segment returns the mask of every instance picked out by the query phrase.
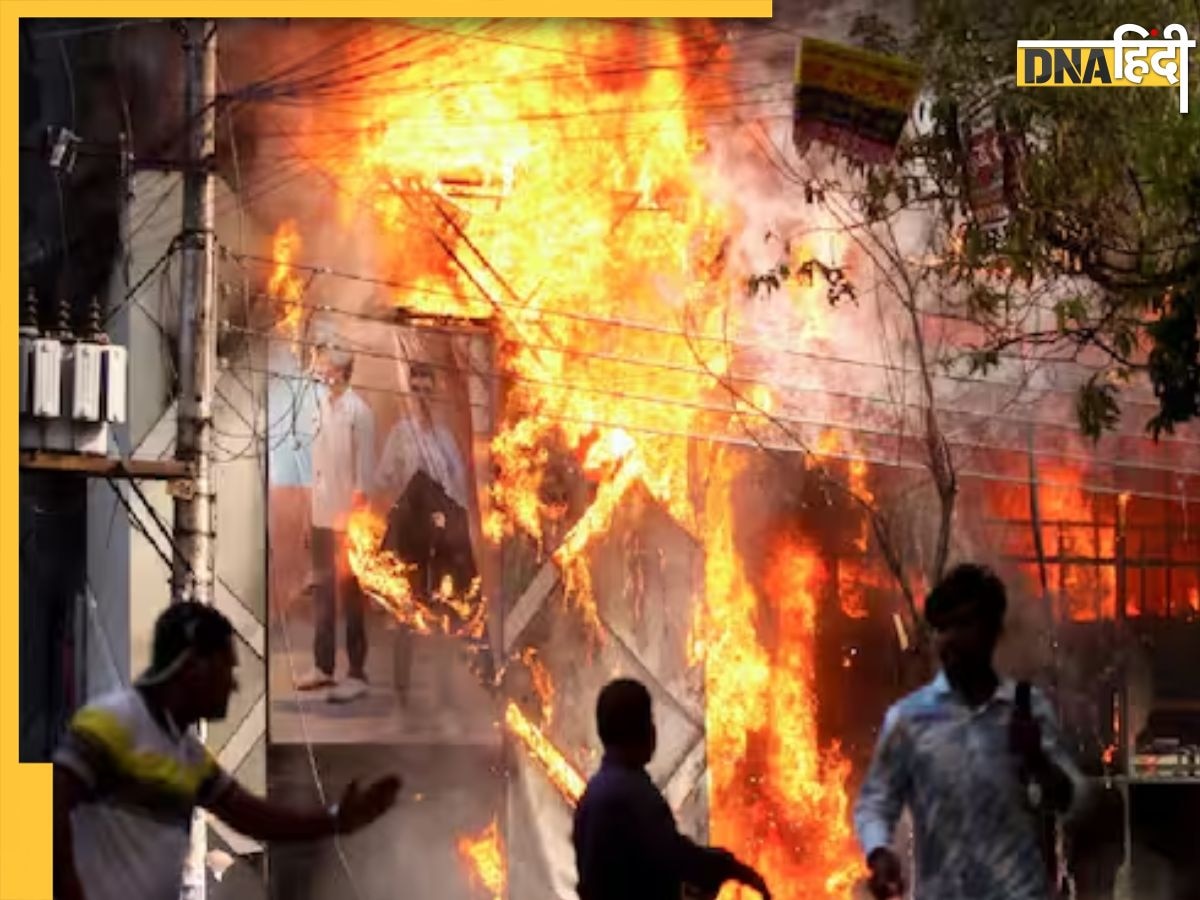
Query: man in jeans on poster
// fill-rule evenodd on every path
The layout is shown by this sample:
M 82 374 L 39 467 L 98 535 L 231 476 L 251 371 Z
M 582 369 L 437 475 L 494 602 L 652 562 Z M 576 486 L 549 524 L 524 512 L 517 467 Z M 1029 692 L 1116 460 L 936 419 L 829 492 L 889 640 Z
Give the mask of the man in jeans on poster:
M 317 404 L 315 435 L 312 446 L 312 523 L 311 546 L 313 558 L 315 618 L 314 671 L 296 685 L 301 692 L 329 688 L 328 699 L 332 702 L 350 702 L 367 694 L 365 667 L 367 652 L 365 599 L 346 560 L 346 528 L 352 511 L 366 504 L 374 468 L 375 423 L 371 409 L 350 386 L 354 357 L 346 351 L 328 350 L 319 357 L 318 372 L 327 387 Z M 340 599 L 346 628 L 346 651 L 349 665 L 347 677 L 339 682 L 335 676 L 337 607 Z

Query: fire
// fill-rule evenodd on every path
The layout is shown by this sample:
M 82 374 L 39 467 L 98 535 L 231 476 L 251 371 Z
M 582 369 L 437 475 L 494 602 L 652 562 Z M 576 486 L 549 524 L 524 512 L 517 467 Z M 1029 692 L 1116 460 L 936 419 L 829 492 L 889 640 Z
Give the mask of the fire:
M 1049 484 L 1042 486 L 1040 492 L 1040 511 L 1043 524 L 1043 542 L 1048 554 L 1087 560 L 1101 558 L 1111 561 L 1115 555 L 1115 529 L 1111 523 L 1099 524 L 1092 497 L 1081 490 L 1082 474 L 1078 469 L 1065 467 L 1044 467 L 1042 475 Z M 1115 569 L 1111 564 L 1096 568 L 1085 564 L 1068 565 L 1063 563 L 1058 569 L 1062 608 L 1074 621 L 1090 621 L 1098 618 L 1113 618 L 1116 608 L 1116 582 Z
M 510 701 L 506 708 L 505 720 L 509 731 L 523 744 L 527 751 L 540 765 L 551 782 L 570 804 L 576 805 L 586 789 L 586 782 L 583 777 L 537 726 L 530 722 L 518 706 Z
M 632 437 L 622 429 L 615 429 L 603 433 L 586 453 L 583 464 L 585 471 L 592 472 L 601 471 L 606 466 L 624 459 L 635 449 L 636 445 Z
M 505 852 L 497 821 L 495 818 L 482 833 L 475 837 L 463 836 L 458 839 L 457 846 L 459 855 L 471 874 L 472 883 L 477 883 L 487 890 L 495 900 L 504 900 L 507 889 L 507 874 Z
M 1114 522 L 1106 519 L 1097 507 L 1095 497 L 1082 488 L 1084 472 L 1070 466 L 1044 465 L 1040 467 L 1038 497 L 1043 549 L 1049 562 L 1046 567 L 1048 588 L 1057 598 L 1061 616 L 1079 622 L 1113 618 L 1116 611 L 1116 573 L 1115 569 L 1116 529 Z M 988 496 L 996 512 L 1021 524 L 1019 534 L 1020 544 L 1012 549 L 1030 558 L 1034 555 L 1032 530 L 1027 524 L 1030 519 L 1028 492 L 994 490 Z M 1026 566 L 1031 579 L 1038 580 L 1036 566 Z M 1117 507 L 1122 514 L 1126 502 L 1117 497 Z M 1130 608 L 1129 613 L 1136 614 L 1137 608 Z
M 303 308 L 300 302 L 304 286 L 293 266 L 302 245 L 297 225 L 294 220 L 286 220 L 279 225 L 273 238 L 273 251 L 274 269 L 268 283 L 268 293 L 271 298 L 281 302 L 282 314 L 278 327 L 293 338 L 298 335 Z
M 486 608 L 479 594 L 480 586 L 478 578 L 460 595 L 453 584 L 444 582 L 431 599 L 446 610 L 441 612 L 420 602 L 413 594 L 408 578 L 414 566 L 405 562 L 389 551 L 379 550 L 386 532 L 386 523 L 382 516 L 367 508 L 354 511 L 347 525 L 347 551 L 348 563 L 362 590 L 395 616 L 397 620 L 422 633 L 439 633 L 479 637 L 483 632 Z
M 565 593 L 580 611 L 594 639 L 602 635 L 598 612 L 592 590 L 589 562 L 584 552 L 593 540 L 607 530 L 620 503 L 634 483 L 640 480 L 645 470 L 639 458 L 625 458 L 614 476 L 602 482 L 596 496 L 587 512 L 573 527 L 552 557 L 562 570 Z
M 861 871 L 850 831 L 846 785 L 850 767 L 835 746 L 820 752 L 816 723 L 815 626 L 817 606 L 829 575 L 819 557 L 793 535 L 777 535 L 770 548 L 763 594 L 772 607 L 764 622 L 760 616 L 761 600 L 738 564 L 728 517 L 720 519 L 714 540 L 708 543 L 706 654 L 707 726 L 711 779 L 711 832 L 714 843 L 732 848 L 762 872 L 781 897 L 846 897 Z M 724 507 L 739 469 L 737 463 L 726 463 L 710 488 L 709 501 Z
M 762 384 L 747 389 L 755 410 L 733 401 L 727 379 L 767 379 L 770 367 L 733 348 L 728 335 L 790 348 L 826 336 L 828 311 L 823 284 L 788 281 L 766 298 L 746 298 L 746 278 L 764 262 L 734 239 L 746 224 L 735 188 L 718 177 L 707 130 L 711 111 L 736 105 L 726 49 L 708 25 L 685 23 L 653 30 L 591 21 L 534 26 L 512 41 L 494 32 L 507 26 L 462 24 L 463 34 L 424 39 L 419 60 L 408 65 L 390 27 L 355 45 L 354 56 L 391 53 L 397 62 L 357 84 L 365 98 L 312 109 L 305 154 L 337 186 L 345 228 L 361 228 L 364 208 L 377 228 L 378 279 L 394 285 L 392 303 L 410 311 L 488 320 L 495 333 L 506 390 L 501 426 L 490 450 L 498 471 L 484 532 L 493 541 L 520 533 L 543 545 L 549 505 L 541 493 L 553 446 L 571 453 L 596 490 L 591 504 L 555 547 L 541 547 L 560 566 L 573 609 L 599 638 L 601 628 L 585 553 L 636 484 L 640 484 L 704 547 L 706 562 L 703 607 L 687 652 L 707 666 L 708 754 L 712 768 L 711 818 L 714 838 L 763 867 L 783 899 L 844 894 L 851 874 L 843 761 L 816 744 L 812 619 L 825 569 L 814 555 L 790 545 L 777 551 L 798 566 L 795 597 L 771 590 L 759 596 L 734 548 L 731 459 L 713 474 L 697 463 L 699 435 L 745 437 L 746 423 L 779 406 Z M 378 551 L 378 536 L 365 518 L 352 524 L 351 565 L 368 591 L 404 620 L 443 629 L 406 591 L 403 562 Z M 505 723 L 570 803 L 580 798 L 585 781 L 543 732 L 510 702 Z M 780 253 L 838 263 L 847 241 L 835 236 L 816 249 L 796 243 Z M 346 133 L 347 107 L 362 125 L 355 146 L 326 135 Z M 758 612 L 770 606 L 779 644 L 766 645 Z
M 879 567 L 872 567 L 867 561 L 871 524 L 865 510 L 859 509 L 854 548 L 862 557 L 856 561 L 847 556 L 840 559 L 837 575 L 838 598 L 843 613 L 850 618 L 863 619 L 869 614 L 866 590 L 871 589 L 887 589 L 894 586 L 890 575 Z M 866 504 L 874 503 L 875 498 L 868 481 L 869 472 L 867 463 L 859 458 L 851 458 L 845 465 L 847 471 L 845 480 L 850 491 Z M 826 430 L 819 437 L 814 450 L 815 461 L 820 465 L 836 467 L 841 462 L 829 458 L 836 452 L 844 452 L 841 433 Z
M 526 647 L 521 654 L 521 659 L 530 672 L 534 690 L 538 697 L 541 705 L 542 721 L 542 728 L 549 727 L 553 722 L 555 688 L 549 672 L 544 664 L 538 656 L 535 647 Z

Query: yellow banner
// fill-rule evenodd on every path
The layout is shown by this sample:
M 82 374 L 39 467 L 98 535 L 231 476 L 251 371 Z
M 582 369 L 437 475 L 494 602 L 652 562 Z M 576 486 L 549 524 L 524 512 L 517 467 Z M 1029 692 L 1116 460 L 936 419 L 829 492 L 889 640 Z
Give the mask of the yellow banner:
M 921 68 L 904 59 L 805 37 L 797 55 L 795 78 L 796 84 L 851 96 L 870 105 L 908 112 L 921 80 Z

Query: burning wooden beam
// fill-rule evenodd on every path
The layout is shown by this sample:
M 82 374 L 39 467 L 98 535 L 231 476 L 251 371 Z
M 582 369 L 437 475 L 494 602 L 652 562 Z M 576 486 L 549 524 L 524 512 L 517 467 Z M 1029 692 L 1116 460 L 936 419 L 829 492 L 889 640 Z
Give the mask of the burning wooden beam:
M 504 624 L 504 652 L 506 657 L 512 654 L 526 628 L 544 605 L 547 598 L 560 583 L 561 575 L 557 564 L 552 559 L 543 565 L 505 619 Z
M 506 710 L 506 724 L 510 732 L 519 739 L 531 756 L 538 762 L 550 781 L 573 807 L 582 796 L 586 786 L 585 779 L 536 725 L 529 721 L 516 703 L 509 701 Z

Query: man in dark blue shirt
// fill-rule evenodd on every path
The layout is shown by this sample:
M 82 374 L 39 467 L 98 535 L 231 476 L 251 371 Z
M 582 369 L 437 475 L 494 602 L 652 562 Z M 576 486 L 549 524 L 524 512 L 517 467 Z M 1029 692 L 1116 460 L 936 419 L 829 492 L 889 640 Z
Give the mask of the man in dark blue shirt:
M 601 768 L 592 778 L 576 810 L 573 835 L 579 878 L 578 893 L 581 900 L 680 900 L 684 883 L 714 897 L 724 883 L 733 880 L 755 889 L 766 900 L 771 897 L 762 876 L 727 851 L 715 848 L 701 847 L 679 833 L 671 809 L 645 770 L 656 749 L 656 735 L 650 694 L 640 682 L 618 678 L 600 692 L 596 715 L 599 735 L 606 751 Z

